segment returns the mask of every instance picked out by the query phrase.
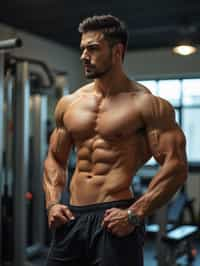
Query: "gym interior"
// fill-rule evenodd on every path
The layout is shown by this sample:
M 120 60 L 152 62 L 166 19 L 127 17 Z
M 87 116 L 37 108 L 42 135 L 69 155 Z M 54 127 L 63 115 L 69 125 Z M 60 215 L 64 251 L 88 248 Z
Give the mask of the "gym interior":
M 124 67 L 129 78 L 135 80 L 149 88 L 153 94 L 157 95 L 169 101 L 175 109 L 176 120 L 185 133 L 187 144 L 187 155 L 189 167 L 187 181 L 168 204 L 146 219 L 146 228 L 144 250 L 144 266 L 151 266 L 200 265 L 200 137 L 200 125 L 199 121 L 200 109 L 200 4 L 195 1 L 168 1 L 164 3 L 156 0 L 153 5 L 146 0 L 136 3 L 130 1 L 119 3 L 111 1 L 109 5 L 106 1 L 74 1 L 70 4 L 66 1 L 19 1 L 14 2 L 4 1 L 0 10 L 0 266 L 40 266 L 44 265 L 51 239 L 51 233 L 48 227 L 42 183 L 43 162 L 47 152 L 51 132 L 55 126 L 54 115 L 54 109 L 58 100 L 64 95 L 71 93 L 87 82 L 85 78 L 80 60 L 78 25 L 83 18 L 97 14 L 111 14 L 117 16 L 125 21 L 130 31 L 129 44 L 125 58 Z M 152 158 L 134 175 L 132 187 L 136 196 L 140 197 L 145 191 L 159 167 L 156 161 Z M 72 150 L 69 158 L 68 167 L 69 178 L 66 183 L 66 188 L 62 201 L 67 204 L 69 197 L 68 187 L 73 173 L 76 161 L 76 151 Z M 175 53 L 173 48 L 182 41 L 193 46 L 193 53 L 182 55 Z

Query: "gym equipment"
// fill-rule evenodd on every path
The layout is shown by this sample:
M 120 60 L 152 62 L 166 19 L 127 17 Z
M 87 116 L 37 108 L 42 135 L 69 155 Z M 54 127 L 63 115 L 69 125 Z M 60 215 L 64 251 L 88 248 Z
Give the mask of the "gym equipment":
M 197 224 L 194 213 L 194 210 L 193 205 L 194 199 L 189 198 L 184 187 L 178 192 L 178 193 L 174 200 L 171 200 L 168 204 L 166 208 L 166 220 L 164 220 L 164 221 L 166 225 L 166 231 L 172 230 L 174 228 L 183 224 L 184 224 L 183 219 L 184 221 L 184 215 L 186 211 L 188 212 L 190 220 L 189 219 L 189 224 Z M 147 224 L 146 229 L 148 233 L 157 233 L 160 229 L 159 224 L 157 223 L 151 223 Z
M 2 40 L 0 42 L 0 50 L 4 50 L 16 48 L 22 47 L 23 43 L 21 39 L 19 38 L 12 38 L 14 39 Z
M 12 210 L 8 210 L 4 207 L 9 203 L 8 190 L 8 188 L 5 183 L 3 179 L 7 177 L 5 176 L 4 178 L 3 164 L 4 155 L 3 150 L 4 146 L 3 141 L 4 143 L 4 133 L 5 129 L 4 120 L 4 96 L 4 88 L 5 82 L 4 78 L 5 62 L 5 54 L 4 50 L 11 49 L 22 46 L 22 42 L 21 39 L 17 38 L 13 38 L 8 40 L 0 41 L 0 51 L 1 49 L 0 57 L 0 263 L 2 266 L 3 258 L 3 252 L 4 245 L 2 245 L 3 241 L 2 234 L 6 232 L 2 229 L 3 224 L 5 221 L 4 217 L 5 219 L 6 215 Z M 6 91 L 5 95 L 8 92 Z
M 195 258 L 192 244 L 194 239 L 197 235 L 199 231 L 196 225 L 195 221 L 193 208 L 192 204 L 193 200 L 188 198 L 184 188 L 179 192 L 175 200 L 169 203 L 169 206 L 165 206 L 157 212 L 157 224 L 153 224 L 147 225 L 147 232 L 156 233 L 157 241 L 157 256 L 158 266 L 176 266 L 178 265 L 177 261 L 184 256 L 186 260 L 188 266 L 192 265 Z M 183 225 L 183 214 L 186 209 L 189 210 L 190 218 L 190 223 L 193 225 Z
M 181 190 L 177 193 L 176 197 L 163 207 L 156 212 L 155 216 L 149 217 L 147 222 L 146 229 L 147 234 L 151 235 L 156 237 L 156 257 L 158 266 L 174 266 L 178 265 L 179 261 L 184 257 L 186 262 L 188 266 L 192 265 L 192 264 L 195 259 L 195 254 L 193 246 L 193 240 L 200 232 L 195 218 L 193 205 L 194 199 L 189 198 L 186 190 L 184 185 Z M 138 197 L 144 193 L 151 179 L 151 176 L 146 176 L 142 178 L 138 175 L 134 181 L 133 186 L 136 190 L 134 192 Z M 184 222 L 184 215 L 186 211 L 189 215 L 189 224 L 185 225 Z M 155 174 L 154 172 L 152 176 Z
M 4 72 L 3 74 L 4 68 L 4 55 L 0 53 L 0 91 L 0 194 L 1 196 L 3 187 L 2 180 L 2 168 L 3 150 L 3 91 L 3 82 Z M 2 262 L 2 200 L 0 195 L 0 265 Z
M 46 249 L 46 232 L 47 228 L 46 219 L 46 214 L 44 204 L 44 196 L 41 184 L 43 161 L 47 151 L 47 100 L 47 96 L 51 95 L 57 99 L 67 89 L 59 87 L 56 83 L 55 75 L 44 62 L 30 58 L 19 57 L 6 53 L 0 53 L 0 112 L 0 143 L 0 181 L 1 195 L 0 199 L 3 203 L 3 213 L 0 203 L 0 221 L 4 220 L 0 225 L 0 244 L 2 243 L 0 251 L 0 265 L 7 265 L 12 264 L 16 266 L 23 266 L 27 260 L 39 255 Z M 7 50 L 14 46 L 15 42 L 19 47 L 19 41 L 10 40 L 5 42 Z M 5 48 L 0 41 L 0 49 Z
M 41 248 L 45 247 L 44 227 L 45 227 L 44 197 L 41 184 L 42 184 L 42 163 L 47 149 L 46 144 L 46 129 L 45 129 L 47 117 L 47 106 L 45 96 L 32 96 L 32 103 L 31 101 L 32 113 L 30 109 L 30 103 L 31 95 L 34 91 L 30 78 L 31 71 L 30 67 L 33 65 L 39 66 L 47 77 L 49 83 L 45 84 L 40 77 L 40 83 L 37 84 L 47 93 L 54 85 L 54 77 L 47 65 L 40 61 L 35 59 L 14 57 L 9 55 L 8 58 L 11 64 L 15 66 L 15 84 L 13 92 L 14 106 L 14 115 L 13 119 L 14 123 L 14 133 L 15 137 L 14 150 L 14 182 L 13 186 L 14 192 L 14 240 L 14 265 L 23 265 L 27 257 L 31 257 L 41 253 Z M 30 157 L 30 121 L 32 121 L 33 141 L 34 141 L 33 150 L 33 157 Z M 30 190 L 33 195 L 33 199 L 30 201 L 25 200 L 25 193 Z M 29 171 L 31 161 L 35 162 L 34 163 L 33 171 Z M 29 245 L 27 249 L 27 237 L 29 235 Z M 29 227 L 27 227 L 27 222 L 30 222 Z M 29 213 L 30 217 L 26 217 Z M 29 253 L 33 251 L 33 254 Z
M 178 265 L 177 263 L 177 259 L 183 256 L 187 257 L 186 258 L 186 262 L 188 266 L 192 266 L 192 264 L 195 259 L 195 249 L 194 249 L 192 244 L 193 240 L 197 235 L 199 233 L 198 226 L 192 225 L 182 225 L 168 232 L 167 232 L 165 236 L 163 236 L 162 240 L 166 248 L 165 251 L 165 256 L 163 257 L 164 265 L 169 266 L 174 266 Z

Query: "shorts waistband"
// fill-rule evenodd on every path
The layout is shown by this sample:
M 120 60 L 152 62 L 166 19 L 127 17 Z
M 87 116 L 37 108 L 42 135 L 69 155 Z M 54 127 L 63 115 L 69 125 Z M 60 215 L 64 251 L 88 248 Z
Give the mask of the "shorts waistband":
M 119 208 L 128 207 L 135 202 L 136 199 L 134 198 L 130 198 L 130 199 L 115 201 L 105 202 L 88 205 L 78 206 L 69 204 L 68 206 L 70 210 L 76 213 L 81 213 L 79 214 L 94 212 L 103 211 L 109 208 L 113 208 L 114 207 Z

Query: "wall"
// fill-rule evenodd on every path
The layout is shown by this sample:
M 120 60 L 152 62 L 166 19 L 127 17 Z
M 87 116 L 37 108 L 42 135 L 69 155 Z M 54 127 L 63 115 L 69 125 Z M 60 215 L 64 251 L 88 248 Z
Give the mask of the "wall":
M 11 38 L 18 36 L 23 40 L 23 48 L 15 49 L 12 53 L 19 56 L 25 56 L 34 58 L 42 60 L 47 63 L 50 67 L 68 72 L 69 78 L 69 86 L 70 90 L 77 89 L 84 81 L 83 73 L 79 58 L 79 54 L 74 49 L 65 47 L 54 42 L 38 36 L 21 31 L 6 25 L 0 24 L 0 40 Z
M 189 56 L 179 56 L 172 53 L 170 49 L 163 49 L 153 50 L 154 49 L 146 51 L 128 52 L 126 56 L 124 66 L 127 74 L 131 77 L 138 79 L 143 79 L 165 77 L 163 78 L 170 77 L 175 77 L 179 76 L 190 77 L 200 77 L 200 52 Z

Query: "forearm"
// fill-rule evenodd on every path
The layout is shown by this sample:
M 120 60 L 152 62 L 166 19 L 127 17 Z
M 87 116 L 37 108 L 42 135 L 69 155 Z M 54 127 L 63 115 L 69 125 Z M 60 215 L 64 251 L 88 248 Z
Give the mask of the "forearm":
M 65 186 L 66 182 L 66 167 L 62 166 L 52 158 L 47 158 L 47 159 L 44 164 L 44 165 L 43 186 L 45 194 L 46 202 L 46 207 L 48 208 L 51 204 L 55 202 L 59 202 L 60 198 L 61 198 L 61 194 Z
M 187 173 L 186 165 L 174 163 L 162 166 L 159 171 L 154 177 L 150 183 L 148 188 L 144 195 L 139 198 L 130 208 L 138 215 L 143 218 L 152 214 L 156 210 L 166 204 L 178 190 L 182 186 L 186 179 Z

